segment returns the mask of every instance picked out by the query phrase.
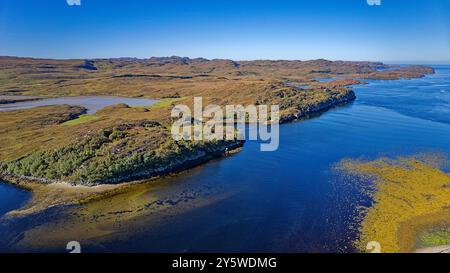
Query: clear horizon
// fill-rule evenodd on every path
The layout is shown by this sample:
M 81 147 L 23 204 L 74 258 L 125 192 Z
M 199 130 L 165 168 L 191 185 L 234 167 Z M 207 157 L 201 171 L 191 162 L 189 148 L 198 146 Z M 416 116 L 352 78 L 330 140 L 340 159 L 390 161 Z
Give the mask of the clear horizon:
M 80 60 L 111 59 L 119 59 L 123 58 L 138 59 L 143 60 L 153 58 L 176 57 L 187 58 L 191 59 L 202 58 L 210 60 L 219 59 L 226 60 L 230 60 L 238 62 L 241 61 L 311 61 L 316 60 L 323 59 L 325 58 L 309 59 L 266 59 L 262 58 L 256 59 L 242 59 L 216 58 L 205 58 L 201 56 L 180 56 L 176 55 L 168 56 L 153 56 L 142 58 L 130 56 L 114 57 L 98 57 L 82 58 L 84 57 L 76 58 L 55 58 L 45 57 L 23 56 L 5 55 L 1 55 L 0 57 L 26 58 L 38 59 L 61 60 Z M 397 62 L 393 61 L 373 60 L 346 60 L 338 59 L 334 60 L 328 59 L 324 59 L 329 61 L 333 61 L 366 62 L 380 62 L 389 65 L 450 65 L 450 61 L 440 61 L 432 63 L 425 61 L 401 61 Z
M 174 1 L 156 2 L 139 0 L 129 1 L 81 0 L 80 5 L 74 0 L 69 1 L 65 0 L 19 1 L 5 0 L 0 3 L 0 55 L 37 58 L 70 59 L 117 58 L 123 57 L 144 58 L 167 56 L 187 56 L 194 58 L 245 60 L 307 60 L 320 59 L 354 61 L 374 61 L 399 64 L 450 64 L 450 0 L 382 0 L 380 6 L 369 6 L 366 0 L 335 1 L 331 0 L 305 1 L 201 1 Z

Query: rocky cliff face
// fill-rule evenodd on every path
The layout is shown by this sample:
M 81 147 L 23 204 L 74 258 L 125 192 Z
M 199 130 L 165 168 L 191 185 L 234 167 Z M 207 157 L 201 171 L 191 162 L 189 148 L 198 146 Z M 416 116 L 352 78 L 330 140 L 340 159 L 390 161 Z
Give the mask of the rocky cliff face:
M 348 103 L 354 101 L 356 97 L 355 93 L 351 90 L 349 90 L 343 94 L 331 96 L 327 99 L 311 105 L 304 107 L 299 108 L 297 112 L 293 114 L 284 115 L 280 119 L 280 123 L 285 123 L 290 122 L 295 120 L 304 119 L 311 115 L 317 114 L 328 110 L 334 107 Z

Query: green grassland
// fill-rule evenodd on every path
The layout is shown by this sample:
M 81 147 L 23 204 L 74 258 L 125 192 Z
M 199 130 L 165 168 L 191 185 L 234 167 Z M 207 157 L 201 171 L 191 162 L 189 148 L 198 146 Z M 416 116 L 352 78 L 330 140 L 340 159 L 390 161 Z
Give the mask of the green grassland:
M 441 231 L 436 231 L 428 232 L 424 234 L 420 237 L 421 244 L 425 247 L 430 247 L 444 245 L 450 245 L 450 230 L 443 230 Z
M 99 117 L 95 115 L 91 115 L 85 114 L 86 115 L 81 115 L 77 118 L 72 120 L 66 121 L 68 122 L 63 123 L 64 125 L 71 126 L 80 124 L 92 121 L 98 119 Z

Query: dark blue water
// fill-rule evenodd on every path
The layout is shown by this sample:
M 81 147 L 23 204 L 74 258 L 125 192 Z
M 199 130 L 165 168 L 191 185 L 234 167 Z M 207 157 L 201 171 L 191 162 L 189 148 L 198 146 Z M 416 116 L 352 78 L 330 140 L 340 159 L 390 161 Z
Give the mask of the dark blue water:
M 423 119 L 441 122 L 450 124 L 450 73 L 449 66 L 435 66 L 437 73 L 420 79 L 393 81 L 367 81 L 371 84 L 364 86 L 359 86 L 354 90 L 358 91 L 358 103 L 361 104 L 387 108 L 398 112 L 402 114 Z
M 12 210 L 20 208 L 23 205 L 31 198 L 31 193 L 25 190 L 19 189 L 15 187 L 8 184 L 4 183 L 0 180 L 0 217 L 4 215 L 8 212 Z
M 284 125 L 280 129 L 280 148 L 275 152 L 260 152 L 258 142 L 247 142 L 243 151 L 231 157 L 211 162 L 196 170 L 180 177 L 168 186 L 154 192 L 162 201 L 186 192 L 199 192 L 202 198 L 210 201 L 164 218 L 148 217 L 148 229 L 136 234 L 130 231 L 126 236 L 102 244 L 102 250 L 119 251 L 181 252 L 190 251 L 264 252 L 268 251 L 285 252 L 323 252 L 346 251 L 350 241 L 347 221 L 341 215 L 348 212 L 341 200 L 353 197 L 336 190 L 336 175 L 331 166 L 344 158 L 375 158 L 385 155 L 391 156 L 413 154 L 419 152 L 435 151 L 450 153 L 450 118 L 448 114 L 450 101 L 450 66 L 436 67 L 438 73 L 421 79 L 390 81 L 370 81 L 369 85 L 354 86 L 358 99 L 352 104 L 334 109 L 316 118 Z M 190 206 L 188 202 L 173 206 Z

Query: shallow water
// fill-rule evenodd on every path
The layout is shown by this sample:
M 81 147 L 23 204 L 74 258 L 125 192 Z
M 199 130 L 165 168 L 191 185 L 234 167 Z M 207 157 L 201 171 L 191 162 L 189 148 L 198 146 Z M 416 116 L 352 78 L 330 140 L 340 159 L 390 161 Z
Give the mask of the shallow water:
M 149 106 L 157 102 L 157 100 L 138 98 L 115 97 L 113 96 L 80 96 L 78 97 L 70 97 L 48 98 L 39 100 L 31 101 L 20 102 L 12 104 L 0 104 L 0 111 L 10 111 L 15 110 L 32 108 L 36 107 L 54 105 L 65 105 L 81 106 L 87 109 L 87 114 L 93 114 L 102 109 L 108 106 L 119 104 L 126 104 L 132 107 L 143 106 Z M 29 98 L 31 97 L 19 96 L 1 96 L 0 94 L 0 99 L 25 98 Z
M 280 129 L 280 148 L 275 152 L 259 152 L 260 143 L 248 141 L 243 151 L 226 159 L 216 160 L 173 179 L 168 185 L 157 190 L 149 188 L 149 194 L 163 200 L 175 200 L 179 195 L 195 193 L 194 198 L 188 198 L 172 205 L 175 211 L 201 200 L 211 200 L 207 205 L 196 205 L 170 216 L 147 216 L 140 220 L 147 223 L 145 230 L 136 233 L 125 225 L 126 236 L 101 243 L 101 247 L 85 247 L 84 251 L 139 251 L 162 252 L 206 251 L 247 252 L 251 251 L 300 252 L 324 252 L 345 251 L 349 244 L 346 217 L 349 212 L 341 199 L 354 198 L 351 193 L 347 196 L 335 188 L 337 176 L 330 167 L 344 158 L 374 158 L 384 155 L 392 156 L 413 154 L 418 152 L 435 151 L 450 153 L 450 115 L 443 114 L 448 107 L 450 66 L 439 66 L 436 74 L 420 79 L 392 81 L 370 81 L 369 85 L 354 86 L 358 99 L 352 104 L 334 109 L 316 118 L 284 125 Z

